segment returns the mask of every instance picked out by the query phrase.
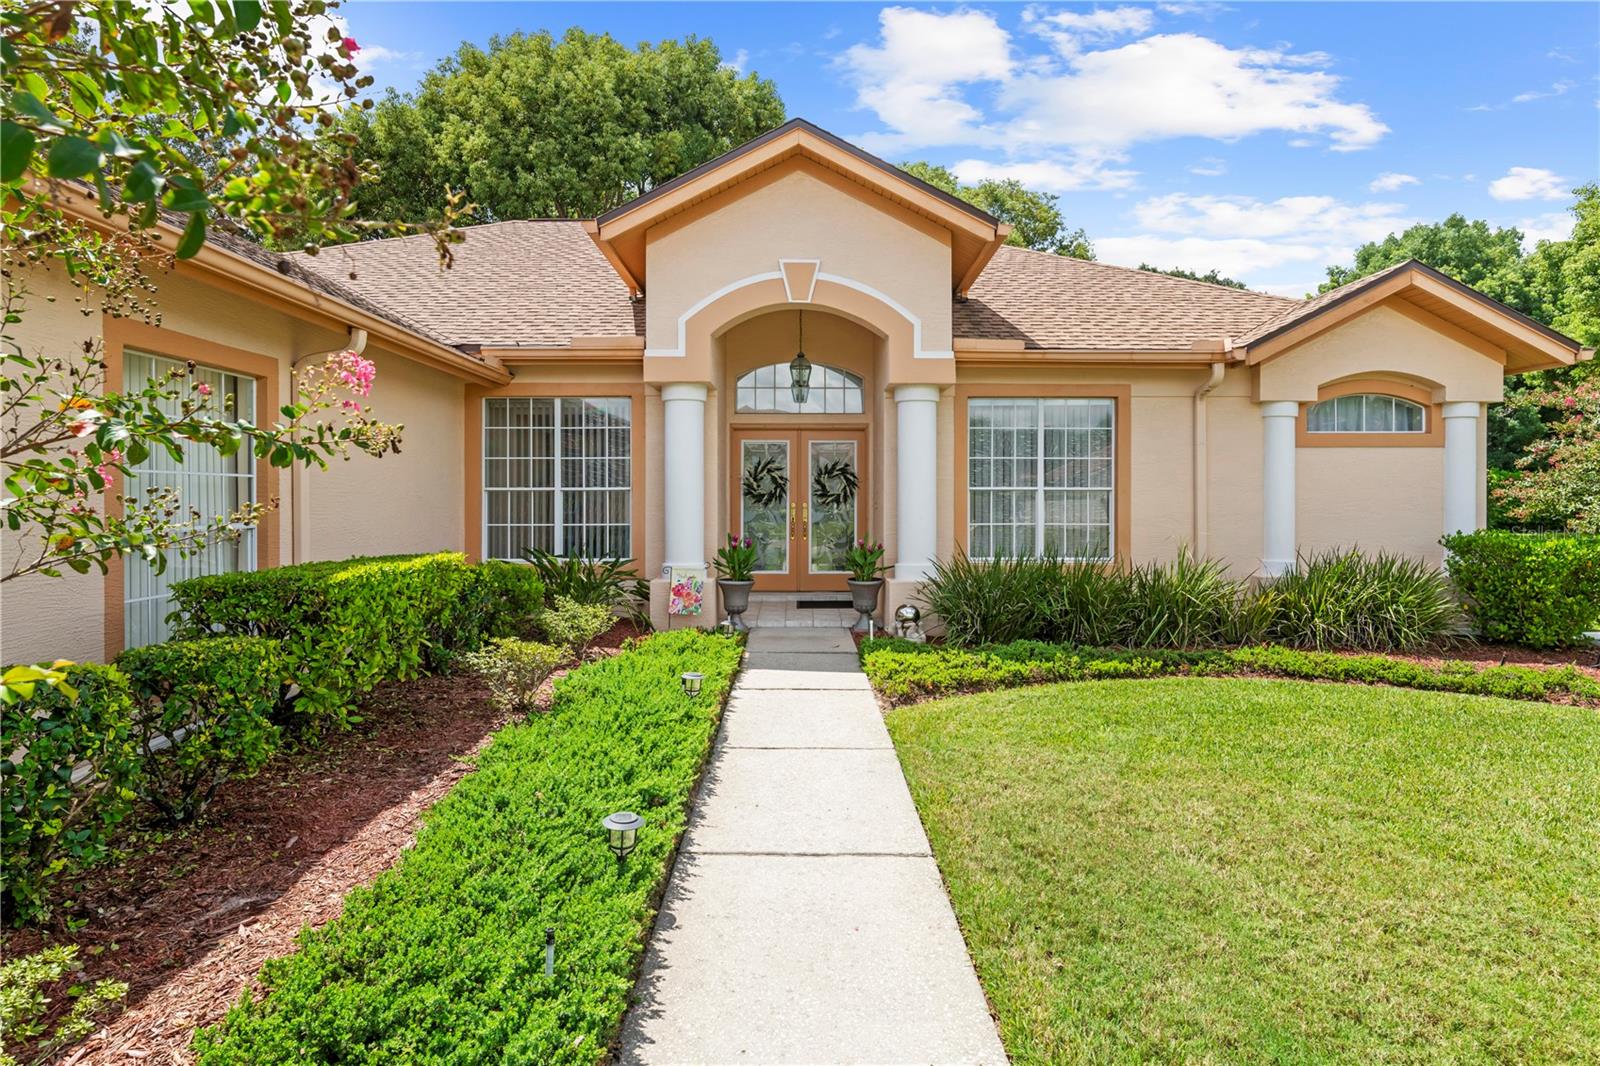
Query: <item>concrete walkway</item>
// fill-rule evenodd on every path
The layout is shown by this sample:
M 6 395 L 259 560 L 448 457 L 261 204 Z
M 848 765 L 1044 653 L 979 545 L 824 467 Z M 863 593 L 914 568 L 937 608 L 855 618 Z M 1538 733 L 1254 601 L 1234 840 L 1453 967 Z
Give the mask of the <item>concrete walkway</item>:
M 1004 1055 L 884 724 L 845 629 L 753 629 L 749 650 L 648 950 L 636 1003 L 625 1020 L 621 1059 L 628 1063 L 1004 1063 Z

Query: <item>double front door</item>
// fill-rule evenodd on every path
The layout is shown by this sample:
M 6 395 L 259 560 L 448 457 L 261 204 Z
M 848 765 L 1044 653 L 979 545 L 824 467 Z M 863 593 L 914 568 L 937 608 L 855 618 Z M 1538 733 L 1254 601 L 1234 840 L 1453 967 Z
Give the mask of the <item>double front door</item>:
M 738 429 L 732 433 L 733 469 L 736 480 L 729 497 L 733 500 L 732 531 L 750 537 L 758 551 L 756 590 L 846 590 L 844 554 L 864 532 L 865 432 L 830 429 L 804 430 Z

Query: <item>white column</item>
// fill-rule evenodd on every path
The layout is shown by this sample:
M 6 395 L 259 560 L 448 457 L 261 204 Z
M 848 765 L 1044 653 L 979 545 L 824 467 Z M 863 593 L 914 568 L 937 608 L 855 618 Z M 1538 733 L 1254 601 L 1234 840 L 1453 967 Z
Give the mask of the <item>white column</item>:
M 1298 402 L 1264 402 L 1260 406 L 1264 426 L 1263 483 L 1263 573 L 1273 578 L 1296 568 L 1296 424 L 1299 409 Z
M 897 523 L 895 580 L 922 580 L 930 573 L 936 553 L 937 533 L 937 418 L 939 387 L 930 385 L 903 385 L 895 387 L 893 395 L 897 408 Z
M 1444 420 L 1444 455 L 1443 530 L 1445 534 L 1478 529 L 1478 490 L 1484 479 L 1478 460 L 1478 421 L 1483 407 L 1478 402 L 1447 402 L 1442 405 L 1442 416 Z
M 704 566 L 707 561 L 705 538 L 705 410 L 708 392 L 707 385 L 696 383 L 675 383 L 662 386 L 665 479 L 664 494 L 666 517 L 665 561 L 668 566 Z

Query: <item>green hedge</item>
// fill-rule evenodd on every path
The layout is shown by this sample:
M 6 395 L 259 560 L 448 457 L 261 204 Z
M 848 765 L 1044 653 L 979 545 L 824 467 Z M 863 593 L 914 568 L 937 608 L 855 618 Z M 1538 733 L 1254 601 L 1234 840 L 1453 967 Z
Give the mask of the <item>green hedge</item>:
M 863 641 L 860 651 L 863 667 L 875 689 L 892 702 L 901 703 L 962 693 L 1038 683 L 1139 677 L 1267 675 L 1305 679 L 1367 683 L 1529 700 L 1569 700 L 1600 703 L 1600 682 L 1572 667 L 1536 668 L 1517 666 L 1478 667 L 1467 663 L 1450 663 L 1438 667 L 1375 655 L 1344 655 L 1271 646 L 1188 651 L 1102 649 L 1024 641 L 976 649 L 917 644 L 891 638 Z
M 1450 554 L 1449 572 L 1476 630 L 1486 639 L 1545 647 L 1580 646 L 1588 642 L 1585 632 L 1600 629 L 1600 536 L 1485 531 L 1447 536 L 1441 542 Z
M 314 733 L 325 724 L 347 725 L 353 699 L 384 681 L 406 679 L 443 664 L 457 652 L 476 648 L 489 634 L 508 627 L 520 601 L 541 599 L 537 578 L 528 568 L 504 566 L 473 567 L 459 552 L 405 557 L 361 558 L 195 578 L 172 586 L 179 619 L 177 637 L 264 636 L 280 640 L 299 693 L 294 703 L 301 727 Z
M 129 677 L 137 705 L 134 718 L 141 751 L 147 752 L 138 793 L 171 821 L 187 821 L 202 809 L 225 780 L 252 775 L 263 766 L 280 744 L 280 732 L 272 717 L 286 687 L 287 667 L 279 641 L 262 637 L 227 637 L 204 640 L 168 642 L 131 649 L 121 654 L 115 664 Z
M 740 645 L 726 638 L 685 629 L 658 635 L 560 678 L 551 711 L 501 729 L 469 775 L 429 813 L 415 846 L 372 885 L 349 895 L 341 918 L 303 936 L 296 954 L 266 963 L 260 978 L 266 996 L 242 1000 L 219 1025 L 198 1032 L 195 1047 L 201 1064 L 454 1062 L 593 1063 L 602 1057 L 625 1008 L 645 936 L 724 699 L 740 657 Z M 626 808 L 645 818 L 637 849 L 620 870 L 607 848 L 601 818 Z M 556 927 L 555 977 L 542 973 L 545 927 Z M 678 676 L 688 669 L 707 675 L 699 697 L 684 696 Z
M 50 881 L 62 873 L 106 858 L 115 828 L 133 809 L 141 759 L 133 725 L 134 700 L 126 677 L 114 667 L 78 664 L 67 669 L 67 682 L 77 690 L 75 699 L 55 688 L 40 685 L 32 699 L 0 706 L 5 757 L 0 760 L 0 819 L 0 880 L 7 920 L 13 923 L 45 917 L 50 909 Z M 74 784 L 74 770 L 87 763 L 88 775 Z

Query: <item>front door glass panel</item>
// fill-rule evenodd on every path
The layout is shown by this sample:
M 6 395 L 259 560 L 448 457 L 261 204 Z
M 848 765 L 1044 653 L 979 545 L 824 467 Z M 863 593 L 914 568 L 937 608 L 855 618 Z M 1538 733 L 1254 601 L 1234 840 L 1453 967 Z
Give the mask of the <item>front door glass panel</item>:
M 808 440 L 808 523 L 809 565 L 811 574 L 837 573 L 845 570 L 845 554 L 856 538 L 859 485 L 856 442 L 851 440 Z
M 741 444 L 741 499 L 742 531 L 751 537 L 757 550 L 757 571 L 764 573 L 785 573 L 789 568 L 790 523 L 790 442 L 786 440 L 743 440 Z

